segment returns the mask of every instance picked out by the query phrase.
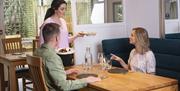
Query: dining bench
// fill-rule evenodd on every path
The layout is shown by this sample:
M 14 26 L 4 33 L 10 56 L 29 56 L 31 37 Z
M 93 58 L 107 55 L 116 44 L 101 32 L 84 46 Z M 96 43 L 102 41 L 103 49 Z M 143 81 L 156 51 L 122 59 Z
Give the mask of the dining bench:
M 156 75 L 158 75 L 173 78 L 178 80 L 179 82 L 180 80 L 180 40 L 178 39 L 166 39 L 154 38 L 150 38 L 150 47 L 153 52 L 154 52 L 156 60 Z M 115 39 L 108 39 L 102 40 L 102 46 L 104 55 L 108 58 L 110 58 L 110 54 L 112 53 L 118 56 L 119 56 L 127 63 L 129 56 L 130 52 L 134 47 L 133 45 L 129 44 L 129 39 L 127 38 L 117 38 Z M 119 63 L 115 61 L 113 61 L 112 64 L 114 66 L 121 67 Z

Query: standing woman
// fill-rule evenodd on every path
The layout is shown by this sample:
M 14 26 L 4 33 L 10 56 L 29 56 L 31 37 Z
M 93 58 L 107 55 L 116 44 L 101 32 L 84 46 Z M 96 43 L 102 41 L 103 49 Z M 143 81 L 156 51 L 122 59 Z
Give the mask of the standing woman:
M 69 47 L 69 43 L 71 43 L 78 37 L 83 37 L 84 35 L 84 34 L 80 32 L 77 34 L 71 37 L 67 36 L 69 35 L 68 33 L 66 21 L 63 18 L 65 14 L 67 4 L 66 1 L 62 0 L 53 0 L 51 4 L 51 7 L 47 10 L 44 20 L 44 22 L 41 27 L 40 36 L 40 45 L 45 42 L 44 41 L 42 34 L 42 28 L 43 28 L 45 24 L 50 23 L 55 23 L 60 25 L 61 26 L 60 29 L 61 33 L 60 34 L 61 37 L 59 42 L 57 48 L 67 48 Z
M 129 41 L 131 45 L 132 43 L 135 47 L 135 48 L 131 50 L 130 55 L 128 60 L 128 64 L 125 63 L 122 58 L 119 57 L 113 54 L 112 53 L 111 59 L 119 62 L 122 66 L 124 68 L 128 70 L 139 72 L 147 73 L 151 74 L 155 74 L 155 67 L 156 63 L 154 54 L 153 53 L 150 49 L 149 47 L 150 45 L 149 40 L 148 33 L 144 28 L 138 27 L 136 28 L 131 29 L 133 30 L 130 36 Z

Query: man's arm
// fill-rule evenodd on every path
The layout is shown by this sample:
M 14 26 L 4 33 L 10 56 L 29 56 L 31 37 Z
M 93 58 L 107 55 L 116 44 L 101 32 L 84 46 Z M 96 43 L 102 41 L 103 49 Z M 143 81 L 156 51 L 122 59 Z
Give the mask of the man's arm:
M 62 65 L 62 60 L 59 58 L 55 56 L 54 57 L 50 56 L 52 57 L 47 58 L 45 62 L 45 65 L 48 70 L 48 72 L 51 77 L 53 81 L 56 86 L 63 90 L 72 90 L 82 88 L 86 86 L 87 84 L 87 83 L 85 79 L 75 80 L 66 80 L 67 78 L 64 68 L 63 63 Z

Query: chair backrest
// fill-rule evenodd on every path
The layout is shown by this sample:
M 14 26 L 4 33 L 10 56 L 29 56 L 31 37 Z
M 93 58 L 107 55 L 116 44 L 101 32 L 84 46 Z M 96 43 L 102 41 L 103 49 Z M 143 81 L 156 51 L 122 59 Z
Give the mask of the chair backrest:
M 39 39 L 34 39 L 33 42 L 33 54 L 37 48 L 40 47 Z
M 2 42 L 5 55 L 6 54 L 13 53 L 20 52 L 24 51 L 22 49 L 22 45 L 21 38 L 4 38 L 6 39 L 2 39 Z
M 30 69 L 30 71 L 32 75 L 34 86 L 35 87 L 35 91 L 48 91 L 48 89 L 46 85 L 43 73 L 43 66 L 42 59 L 40 57 L 27 55 L 27 62 Z

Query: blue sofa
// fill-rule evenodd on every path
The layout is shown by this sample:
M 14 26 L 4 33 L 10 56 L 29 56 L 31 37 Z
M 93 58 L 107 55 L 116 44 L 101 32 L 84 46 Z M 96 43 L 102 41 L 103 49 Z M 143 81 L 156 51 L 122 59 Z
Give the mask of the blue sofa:
M 170 34 L 165 34 L 165 38 L 168 39 L 180 39 L 180 33 L 174 33 Z
M 180 81 L 180 40 L 178 39 L 164 39 L 154 38 L 150 38 L 150 47 L 153 52 L 154 52 L 156 60 L 156 75 L 158 75 L 173 78 L 178 79 L 176 80 Z M 110 58 L 110 54 L 112 53 L 121 57 L 127 64 L 127 62 L 130 52 L 134 47 L 133 45 L 129 44 L 129 39 L 127 38 L 121 38 L 117 39 L 107 39 L 102 41 L 102 46 L 104 55 L 108 58 Z M 114 61 L 113 61 L 112 65 L 115 66 L 121 67 L 120 64 Z M 179 85 L 180 87 L 180 84 Z

